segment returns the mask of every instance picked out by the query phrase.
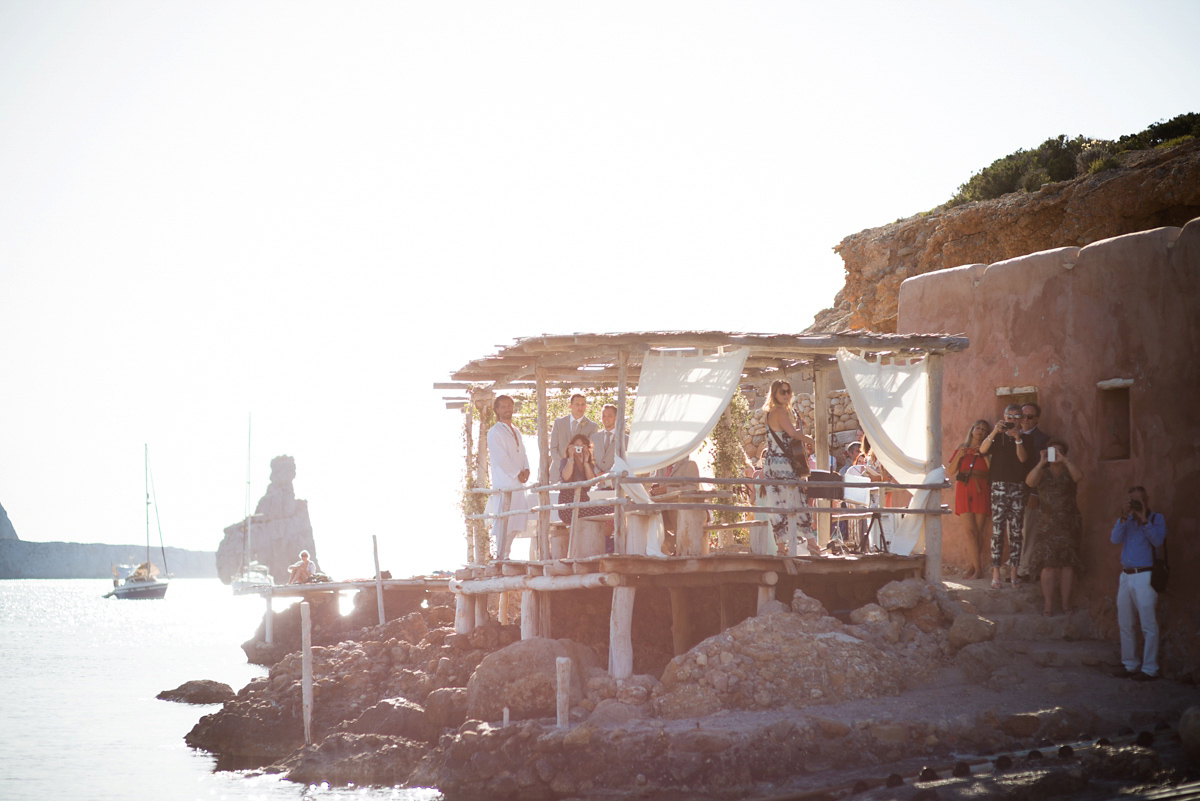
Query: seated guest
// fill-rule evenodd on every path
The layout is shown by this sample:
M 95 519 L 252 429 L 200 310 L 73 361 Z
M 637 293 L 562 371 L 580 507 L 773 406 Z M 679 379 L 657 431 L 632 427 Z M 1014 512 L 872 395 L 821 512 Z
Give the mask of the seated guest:
M 696 556 L 708 552 L 707 538 L 703 529 L 708 519 L 708 513 L 704 510 L 667 510 L 662 513 L 664 529 L 667 535 L 664 539 L 664 551 L 672 547 L 676 556 Z M 699 489 L 700 482 L 692 479 L 699 479 L 699 465 L 688 454 L 665 468 L 655 471 L 654 477 L 664 479 L 670 478 L 675 480 L 652 484 L 649 492 L 652 497 L 689 488 Z
M 299 554 L 300 561 L 293 564 L 289 567 L 290 574 L 288 584 L 292 584 L 307 583 L 311 581 L 314 575 L 318 570 L 315 562 L 310 560 L 310 553 L 306 550 L 302 550 Z

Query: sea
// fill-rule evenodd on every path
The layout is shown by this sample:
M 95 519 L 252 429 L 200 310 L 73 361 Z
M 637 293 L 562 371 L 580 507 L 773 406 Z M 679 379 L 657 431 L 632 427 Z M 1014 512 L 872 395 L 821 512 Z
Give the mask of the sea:
M 395 799 L 429 801 L 442 798 L 436 789 L 352 788 L 297 784 L 256 771 L 217 772 L 213 756 L 185 745 L 184 736 L 203 715 L 219 710 L 219 705 L 196 706 L 156 700 L 155 695 L 190 680 L 211 679 L 238 689 L 267 670 L 248 663 L 239 645 L 253 635 L 266 606 L 259 596 L 236 596 L 217 579 L 173 579 L 163 600 L 122 600 L 101 597 L 112 587 L 110 580 L 0 580 L 0 800 L 77 799 L 127 801 L 131 798 L 228 800 L 325 799 Z

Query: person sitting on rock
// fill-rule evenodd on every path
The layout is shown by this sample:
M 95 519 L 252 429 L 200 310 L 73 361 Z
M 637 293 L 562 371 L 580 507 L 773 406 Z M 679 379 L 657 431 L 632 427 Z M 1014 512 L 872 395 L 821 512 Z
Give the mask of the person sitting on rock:
M 314 574 L 318 572 L 315 561 L 310 560 L 310 553 L 306 550 L 302 550 L 299 555 L 300 560 L 289 567 L 290 575 L 288 584 L 308 583 L 312 581 Z

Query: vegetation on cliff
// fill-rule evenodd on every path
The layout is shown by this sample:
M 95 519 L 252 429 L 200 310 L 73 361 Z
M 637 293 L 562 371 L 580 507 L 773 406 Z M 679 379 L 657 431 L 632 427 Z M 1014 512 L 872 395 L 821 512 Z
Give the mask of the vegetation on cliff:
M 1021 149 L 998 160 L 971 176 L 940 209 L 950 208 L 969 202 L 993 199 L 1012 192 L 1020 191 L 1033 192 L 1047 183 L 1067 180 L 1119 166 L 1124 153 L 1177 144 L 1200 136 L 1200 113 L 1187 113 L 1169 120 L 1156 122 L 1139 133 L 1124 135 L 1114 141 L 1077 136 L 1069 140 L 1065 134 L 1050 138 L 1032 150 Z

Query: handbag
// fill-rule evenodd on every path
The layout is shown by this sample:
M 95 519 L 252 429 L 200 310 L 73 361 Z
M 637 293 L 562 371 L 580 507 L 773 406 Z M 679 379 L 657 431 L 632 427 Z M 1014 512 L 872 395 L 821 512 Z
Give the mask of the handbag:
M 967 471 L 959 470 L 956 475 L 956 481 L 963 483 L 967 483 L 969 480 L 971 471 L 973 471 L 978 456 L 976 455 L 972 460 L 971 465 Z M 960 468 L 962 459 L 960 457 L 959 462 Z
M 779 433 L 773 430 L 768 426 L 768 431 L 775 439 L 780 449 L 788 459 L 793 471 L 798 478 L 803 478 L 809 475 L 810 470 L 808 463 L 803 441 L 799 440 L 793 440 L 789 443 L 785 443 Z
M 1162 593 L 1166 591 L 1167 586 L 1169 579 L 1169 566 L 1167 560 L 1166 544 L 1164 540 L 1163 546 L 1155 549 L 1155 556 L 1151 571 L 1150 585 L 1157 593 Z M 1158 555 L 1161 549 L 1161 557 Z

